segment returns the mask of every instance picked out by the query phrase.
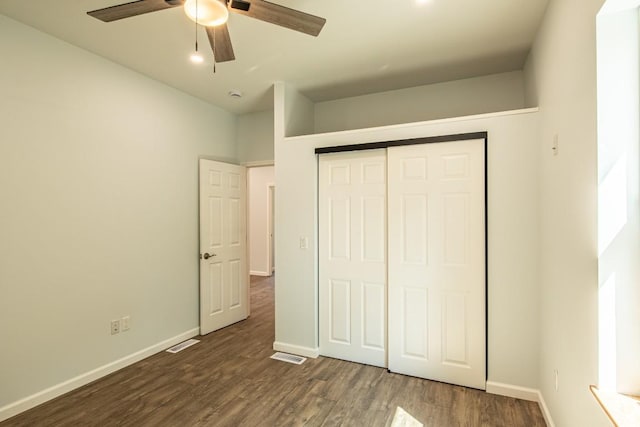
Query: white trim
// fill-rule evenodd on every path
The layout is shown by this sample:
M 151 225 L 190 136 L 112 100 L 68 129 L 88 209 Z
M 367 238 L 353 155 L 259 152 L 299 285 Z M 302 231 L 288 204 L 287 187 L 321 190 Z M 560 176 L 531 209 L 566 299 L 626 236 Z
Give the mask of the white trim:
M 273 344 L 273 348 L 274 350 L 288 353 L 307 357 L 312 358 L 317 358 L 319 355 L 319 348 L 312 348 L 289 344 L 275 341 Z
M 185 332 L 141 350 L 75 377 L 0 408 L 0 422 L 75 389 L 137 362 L 155 354 L 161 352 L 167 348 L 193 337 L 199 335 L 199 328 L 194 328 Z
M 251 270 L 250 273 L 250 275 L 257 276 L 261 276 L 268 277 L 272 275 L 267 272 L 261 271 L 257 271 Z
M 639 7 L 640 5 L 640 0 L 609 0 L 605 1 L 602 7 L 597 16 L 608 14 L 611 14 Z
M 243 166 L 235 159 L 208 155 L 199 155 L 198 158 L 200 160 L 208 160 L 226 163 L 235 165 L 239 166 Z
M 490 381 L 486 381 L 486 392 L 492 394 L 500 395 L 530 401 L 539 402 L 539 391 L 540 390 L 513 385 Z
M 275 182 L 271 182 L 267 184 L 267 234 L 266 238 L 267 246 L 267 262 L 268 266 L 267 270 L 272 272 L 268 275 L 272 275 L 275 268 L 274 257 L 275 235 L 274 231 L 275 229 L 275 215 L 272 214 L 275 212 Z
M 289 142 L 294 141 L 310 141 L 317 140 L 322 147 L 324 142 L 332 142 L 336 137 L 340 139 L 347 135 L 357 135 L 376 134 L 383 131 L 388 131 L 396 129 L 403 130 L 420 127 L 427 125 L 437 125 L 441 124 L 486 119 L 514 115 L 535 113 L 539 111 L 538 107 L 527 108 L 480 114 L 449 118 L 439 119 L 424 121 L 372 127 L 349 130 L 285 137 L 282 140 Z
M 544 400 L 542 393 L 538 390 L 538 403 L 546 423 L 548 427 L 555 427 L 555 424 L 552 419 L 551 414 Z
M 521 399 L 536 402 L 538 403 L 543 416 L 548 427 L 556 427 L 552 419 L 550 412 L 545 402 L 541 392 L 537 389 L 528 388 L 514 385 L 501 383 L 490 381 L 486 381 L 486 392 L 488 393 Z
M 274 166 L 274 160 L 266 160 L 262 161 L 254 161 L 244 162 L 240 164 L 248 168 L 261 167 L 270 166 Z

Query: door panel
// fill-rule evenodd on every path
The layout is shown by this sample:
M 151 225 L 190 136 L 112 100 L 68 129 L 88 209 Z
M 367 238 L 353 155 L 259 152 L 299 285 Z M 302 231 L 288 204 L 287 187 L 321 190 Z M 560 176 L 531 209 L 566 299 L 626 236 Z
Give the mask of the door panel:
M 386 155 L 384 150 L 375 150 L 365 153 L 344 153 L 320 156 L 319 195 L 320 199 L 319 234 L 320 351 L 322 355 L 379 366 L 386 366 Z
M 403 318 L 400 320 L 402 329 L 398 332 L 401 340 L 402 356 L 422 360 L 428 360 L 429 350 L 429 332 L 428 328 L 420 327 L 416 325 L 424 325 L 428 324 L 429 305 L 428 302 L 428 290 L 413 288 L 405 288 L 402 292 L 402 312 Z M 390 315 L 394 314 L 390 312 Z
M 389 233 L 388 238 L 389 332 L 389 364 L 390 371 L 461 385 L 484 389 L 486 377 L 485 304 L 485 239 L 484 140 L 472 140 L 388 148 L 388 205 Z
M 336 197 L 329 200 L 330 212 L 328 219 L 329 225 L 329 233 L 327 237 L 329 240 L 331 249 L 330 256 L 331 260 L 343 259 L 348 260 L 350 256 L 351 239 L 350 224 L 351 217 L 350 200 L 349 198 Z
M 404 264 L 425 265 L 427 262 L 427 254 L 428 248 L 427 241 L 428 235 L 427 231 L 428 219 L 428 203 L 426 195 L 403 195 L 400 215 L 397 219 L 402 232 L 402 258 Z
M 241 264 L 241 260 L 237 259 L 232 259 L 229 261 L 230 281 L 230 286 L 231 290 L 230 297 L 230 303 L 229 307 L 234 309 L 239 307 L 242 302 L 241 298 L 242 294 L 242 279 Z
M 443 195 L 444 221 L 444 264 L 448 266 L 465 266 L 467 263 L 467 255 L 469 248 L 469 236 L 468 230 L 469 226 L 468 215 L 469 211 L 468 206 L 470 196 L 467 192 L 463 194 L 449 194 Z
M 208 198 L 209 208 L 208 218 L 209 224 L 209 232 L 207 233 L 208 239 L 208 245 L 210 248 L 219 249 L 222 245 L 223 228 L 222 224 L 222 220 L 224 216 L 222 212 L 223 206 L 223 199 L 220 197 L 210 197 Z
M 246 214 L 246 173 L 244 167 L 202 159 L 200 163 L 200 279 L 200 326 L 201 334 L 205 334 L 245 319 L 248 314 L 248 280 Z M 202 256 L 207 253 L 207 260 Z
M 208 312 L 210 315 L 214 315 L 223 311 L 223 289 L 222 285 L 223 279 L 222 271 L 223 267 L 221 262 L 211 262 L 208 266 L 208 277 L 205 278 L 205 285 L 208 289 L 209 298 L 210 302 L 209 303 Z
M 363 326 L 363 336 L 362 345 L 368 348 L 385 351 L 385 338 L 384 333 L 386 325 L 383 323 L 384 317 L 379 314 L 386 312 L 385 301 L 385 296 L 386 290 L 383 284 L 369 283 L 363 283 L 362 313 L 363 319 L 360 321 Z
M 329 316 L 331 334 L 329 340 L 334 343 L 351 344 L 351 287 L 349 281 L 341 280 L 330 280 L 330 318 Z
M 469 338 L 466 318 L 468 310 L 467 303 L 467 296 L 463 294 L 450 294 L 445 296 L 443 323 L 443 359 L 444 363 L 458 365 L 469 369 L 467 343 Z
M 362 204 L 361 208 L 362 214 L 362 258 L 364 262 L 373 262 L 377 263 L 384 262 L 386 249 L 385 245 L 386 241 L 384 234 L 385 229 L 386 205 L 384 196 L 368 196 L 361 199 Z

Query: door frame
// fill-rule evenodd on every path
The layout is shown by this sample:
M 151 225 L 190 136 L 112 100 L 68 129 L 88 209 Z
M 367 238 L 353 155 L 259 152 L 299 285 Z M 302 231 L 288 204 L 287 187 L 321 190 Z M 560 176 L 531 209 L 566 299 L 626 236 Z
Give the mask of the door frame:
M 268 258 L 268 276 L 273 276 L 275 269 L 274 255 L 275 249 L 275 196 L 275 183 L 271 182 L 267 184 L 267 217 L 268 215 L 267 221 L 268 225 L 267 230 L 267 238 L 268 246 L 267 250 Z
M 252 274 L 251 265 L 251 251 L 252 237 L 250 224 L 251 220 L 251 213 L 250 200 L 252 188 L 251 185 L 250 170 L 266 167 L 273 167 L 275 176 L 275 163 L 270 161 L 258 162 L 246 162 L 242 164 L 247 169 L 247 248 L 249 268 L 249 276 L 253 275 L 269 277 L 273 275 L 272 248 L 270 245 L 270 225 L 269 221 L 273 221 L 273 225 L 275 228 L 275 216 L 268 218 L 272 215 L 270 203 L 271 203 L 270 196 L 271 187 L 275 188 L 275 181 L 265 182 L 260 183 L 261 188 L 266 190 L 267 194 L 267 219 L 266 236 L 265 234 L 266 242 L 267 267 L 266 276 L 261 272 L 254 271 Z
M 484 223 L 485 243 L 485 348 L 485 382 L 488 378 L 489 372 L 489 356 L 488 352 L 489 342 L 489 319 L 488 315 L 489 311 L 489 277 L 488 224 L 489 220 L 488 211 L 488 196 L 489 192 L 488 179 L 488 132 L 485 131 L 466 133 L 414 138 L 408 139 L 383 141 L 336 146 L 320 147 L 315 149 L 316 159 L 316 164 L 319 165 L 319 155 L 333 153 L 368 150 L 411 145 L 452 142 L 454 141 L 482 139 L 484 152 L 484 211 L 485 219 Z M 320 204 L 319 195 L 319 183 L 318 181 L 316 191 L 317 196 L 316 205 L 319 209 Z M 319 329 L 319 321 L 318 315 L 320 307 L 316 306 L 316 323 Z M 320 235 L 319 225 L 316 221 L 316 234 Z M 319 248 L 317 248 L 318 259 L 315 260 L 319 266 Z M 317 271 L 316 281 L 319 283 L 319 271 Z M 319 330 L 315 331 L 319 337 Z

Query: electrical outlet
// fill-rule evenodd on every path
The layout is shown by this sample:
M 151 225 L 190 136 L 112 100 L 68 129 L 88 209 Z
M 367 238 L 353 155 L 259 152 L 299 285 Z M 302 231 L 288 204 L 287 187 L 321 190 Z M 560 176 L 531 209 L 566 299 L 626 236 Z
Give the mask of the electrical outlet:
M 554 369 L 554 380 L 555 390 L 558 391 L 559 389 L 558 369 Z
M 131 319 L 129 315 L 128 315 L 121 318 L 121 328 L 122 332 L 124 332 L 129 330 L 131 325 Z
M 112 320 L 110 324 L 111 326 L 111 335 L 114 335 L 119 333 L 120 331 L 120 320 Z

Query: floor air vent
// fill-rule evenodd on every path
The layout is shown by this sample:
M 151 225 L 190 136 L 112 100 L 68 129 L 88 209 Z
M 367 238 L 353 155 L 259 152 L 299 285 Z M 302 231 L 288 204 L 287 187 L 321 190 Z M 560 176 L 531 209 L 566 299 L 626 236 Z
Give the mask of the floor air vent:
M 176 353 L 185 349 L 199 342 L 199 340 L 194 339 L 190 339 L 186 341 L 185 341 L 174 346 L 166 350 L 167 352 L 172 353 Z
M 279 360 L 282 361 L 299 365 L 306 361 L 306 358 L 300 356 L 279 352 L 274 353 L 270 358 L 275 360 Z

